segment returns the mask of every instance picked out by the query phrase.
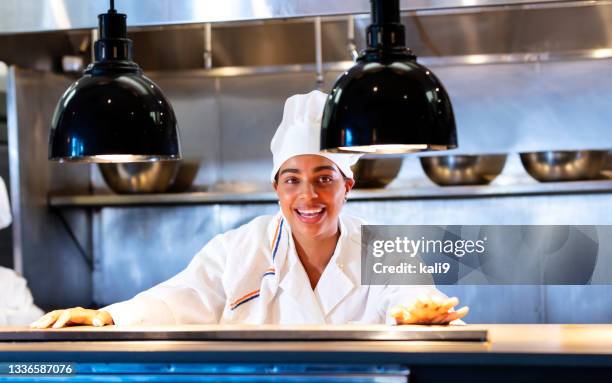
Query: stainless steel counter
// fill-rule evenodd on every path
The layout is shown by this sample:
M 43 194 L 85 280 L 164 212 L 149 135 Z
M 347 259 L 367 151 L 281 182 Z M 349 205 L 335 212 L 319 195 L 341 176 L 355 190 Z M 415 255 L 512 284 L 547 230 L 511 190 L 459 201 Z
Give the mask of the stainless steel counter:
M 0 328 L 0 342 L 13 341 L 24 342 L 41 341 L 210 341 L 367 341 L 442 341 L 487 342 L 487 330 L 477 327 L 453 326 L 397 326 L 375 325 L 295 326 L 259 325 L 191 325 L 187 326 L 124 327 L 110 326 L 101 328 L 77 327 L 58 329 L 35 330 L 16 328 Z
M 584 356 L 599 359 L 604 366 L 612 367 L 612 325 L 561 325 L 530 324 L 518 325 L 414 326 L 391 327 L 382 325 L 366 326 L 250 326 L 246 325 L 234 326 L 201 325 L 150 327 L 122 327 L 110 326 L 102 328 L 76 327 L 58 330 L 45 330 L 49 333 L 85 333 L 107 334 L 105 341 L 75 341 L 74 337 L 68 337 L 69 341 L 43 341 L 38 334 L 42 331 L 15 327 L 0 327 L 0 360 L 6 360 L 9 353 L 20 359 L 34 353 L 56 353 L 79 352 L 79 359 L 87 359 L 87 353 L 169 352 L 210 354 L 205 359 L 218 360 L 220 353 L 230 352 L 239 353 L 244 357 L 245 353 L 254 353 L 247 358 L 254 361 L 268 358 L 264 354 L 285 353 L 319 353 L 394 354 L 394 360 L 423 360 L 424 355 L 440 355 L 434 362 L 439 363 L 470 359 L 469 355 L 483 362 L 491 361 L 506 364 L 512 360 L 495 360 L 495 356 L 512 355 L 514 359 L 531 362 L 560 360 L 570 356 L 577 364 Z M 184 336 L 179 340 L 163 340 L 159 336 L 150 341 L 130 341 L 112 337 L 120 332 L 139 333 L 148 331 L 159 334 L 194 334 L 191 340 Z M 310 339 L 306 336 L 290 335 L 293 339 L 279 340 L 283 337 L 274 334 L 286 335 L 291 332 L 319 334 L 336 330 L 340 333 L 351 331 L 362 332 L 361 340 L 348 340 L 345 336 L 330 336 L 329 341 L 318 335 Z M 232 341 L 197 340 L 196 333 L 209 334 L 216 329 L 226 333 L 233 332 Z M 414 340 L 390 340 L 389 336 L 364 340 L 363 333 L 368 332 L 373 335 L 394 333 L 405 332 L 405 339 L 412 335 Z M 247 333 L 255 331 L 266 332 L 271 340 L 264 341 Z M 430 335 L 447 333 L 447 338 L 440 337 L 435 341 L 425 341 L 421 339 L 436 339 Z M 240 332 L 254 340 L 238 340 Z M 486 340 L 482 337 L 484 329 L 488 334 Z M 457 341 L 462 337 L 470 341 Z M 460 354 L 463 358 L 455 359 Z
M 409 381 L 428 382 L 439 381 L 508 382 L 528 378 L 541 382 L 590 381 L 608 381 L 612 368 L 612 325 L 469 325 L 458 327 L 446 327 L 407 326 L 399 331 L 445 332 L 488 330 L 488 340 L 484 342 L 476 341 L 369 340 L 365 341 L 304 340 L 234 341 L 165 340 L 131 341 L 110 340 L 104 341 L 0 341 L 0 361 L 19 362 L 68 362 L 75 363 L 80 381 L 123 371 L 123 380 L 137 375 L 124 375 L 138 366 L 138 371 L 155 371 L 156 379 L 168 378 L 180 371 L 199 371 L 209 377 L 229 366 L 241 365 L 244 371 L 264 370 L 267 377 L 289 369 L 303 371 L 342 371 L 343 376 L 359 377 L 347 374 L 359 366 L 362 381 Z M 102 329 L 74 328 L 59 331 L 67 333 L 90 332 L 111 334 L 118 331 L 211 331 L 216 328 L 222 331 L 251 331 L 256 328 L 267 331 L 331 331 L 334 327 L 345 331 L 347 327 L 311 326 L 307 327 L 249 326 L 181 326 L 177 327 L 119 328 L 110 327 Z M 29 329 L 4 328 L 0 330 L 6 340 L 6 333 L 32 333 Z M 369 326 L 370 331 L 389 329 L 384 326 Z

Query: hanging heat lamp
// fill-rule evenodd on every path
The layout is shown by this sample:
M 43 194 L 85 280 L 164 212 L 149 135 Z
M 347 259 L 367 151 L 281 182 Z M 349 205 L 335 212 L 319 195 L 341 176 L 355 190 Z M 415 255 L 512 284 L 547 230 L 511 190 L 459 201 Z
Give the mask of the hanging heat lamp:
M 367 48 L 359 54 L 356 65 L 339 77 L 329 95 L 322 119 L 321 150 L 332 152 L 350 152 L 380 154 L 402 154 L 422 151 L 451 149 L 457 147 L 456 128 L 450 99 L 439 79 L 427 68 L 417 63 L 415 55 L 405 47 L 405 30 L 400 21 L 399 0 L 371 0 L 371 24 L 367 29 Z
M 181 159 L 181 154 L 178 129 L 175 115 L 171 105 L 158 86 L 145 76 L 140 68 L 132 59 L 132 41 L 127 38 L 125 14 L 117 13 L 111 0 L 109 12 L 99 15 L 99 39 L 94 46 L 95 61 L 86 68 L 83 76 L 68 88 L 59 101 L 52 119 L 49 144 L 49 159 L 64 162 L 134 162 Z

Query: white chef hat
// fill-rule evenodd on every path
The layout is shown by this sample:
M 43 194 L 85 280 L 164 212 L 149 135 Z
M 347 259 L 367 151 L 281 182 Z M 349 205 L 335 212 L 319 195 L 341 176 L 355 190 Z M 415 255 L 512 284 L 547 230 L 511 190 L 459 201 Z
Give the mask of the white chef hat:
M 350 167 L 355 164 L 361 155 L 359 154 L 333 153 L 320 152 L 321 121 L 324 107 L 327 100 L 327 94 L 315 90 L 307 94 L 300 94 L 289 97 L 285 103 L 282 120 L 272 140 L 270 145 L 273 156 L 273 168 L 270 179 L 274 182 L 275 177 L 283 163 L 293 156 L 311 154 L 323 156 L 336 164 L 342 173 L 348 178 L 353 178 L 353 173 Z

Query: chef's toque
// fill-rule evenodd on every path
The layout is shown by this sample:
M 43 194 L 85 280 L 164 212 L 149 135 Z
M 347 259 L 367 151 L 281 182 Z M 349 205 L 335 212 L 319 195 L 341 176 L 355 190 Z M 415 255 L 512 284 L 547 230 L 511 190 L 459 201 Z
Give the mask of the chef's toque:
M 323 156 L 336 164 L 342 173 L 348 178 L 353 178 L 353 173 L 350 167 L 355 164 L 361 155 L 360 154 L 328 153 L 320 151 L 321 121 L 324 107 L 327 100 L 327 95 L 316 90 L 306 94 L 300 94 L 289 97 L 285 104 L 282 120 L 271 142 L 271 149 L 273 156 L 273 169 L 271 173 L 271 181 L 274 182 L 275 177 L 283 163 L 293 156 L 311 154 Z

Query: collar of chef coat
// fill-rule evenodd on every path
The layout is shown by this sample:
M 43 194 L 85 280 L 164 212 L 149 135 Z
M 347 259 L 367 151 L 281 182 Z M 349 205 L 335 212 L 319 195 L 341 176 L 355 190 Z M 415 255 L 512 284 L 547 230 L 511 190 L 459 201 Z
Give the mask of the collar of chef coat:
M 340 215 L 339 222 L 340 235 L 334 252 L 329 262 L 325 268 L 314 290 L 311 287 L 309 279 L 297 253 L 289 225 L 284 225 L 287 243 L 283 261 L 277 252 L 278 261 L 284 264 L 275 266 L 281 271 L 279 286 L 284 292 L 292 296 L 292 298 L 304 305 L 304 309 L 316 318 L 322 316 L 326 318 L 332 311 L 355 287 L 357 283 L 344 271 L 345 263 L 349 255 L 347 251 L 350 234 Z

